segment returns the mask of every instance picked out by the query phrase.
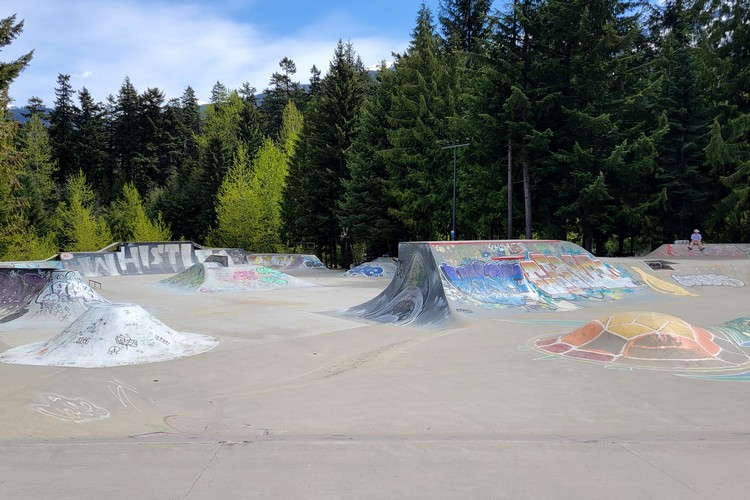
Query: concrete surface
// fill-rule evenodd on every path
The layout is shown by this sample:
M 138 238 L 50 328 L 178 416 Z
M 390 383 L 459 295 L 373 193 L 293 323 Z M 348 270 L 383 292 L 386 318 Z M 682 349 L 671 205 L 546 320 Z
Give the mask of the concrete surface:
M 648 300 L 595 303 L 573 311 L 515 312 L 432 330 L 364 322 L 337 313 L 377 296 L 388 280 L 355 280 L 332 270 L 298 275 L 320 287 L 195 295 L 174 294 L 157 283 L 167 275 L 101 277 L 99 295 L 115 303 L 137 303 L 174 330 L 201 333 L 220 338 L 221 346 L 207 353 L 159 363 L 101 368 L 72 368 L 0 364 L 0 498 L 7 499 L 475 499 L 744 499 L 750 489 L 750 384 L 743 382 L 694 379 L 674 371 L 616 367 L 549 356 L 531 348 L 534 339 L 568 332 L 599 316 L 633 310 L 664 312 L 705 328 L 750 314 L 749 262 L 705 262 L 701 271 L 737 270 L 744 286 L 691 286 L 696 296 L 648 294 Z M 0 323 L 0 350 L 50 339 L 61 331 L 52 324 Z M 641 259 L 617 261 L 648 268 Z

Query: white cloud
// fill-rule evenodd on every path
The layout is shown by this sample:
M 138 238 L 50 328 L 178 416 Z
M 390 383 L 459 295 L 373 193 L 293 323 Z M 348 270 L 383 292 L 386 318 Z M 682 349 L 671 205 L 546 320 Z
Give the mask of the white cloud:
M 53 105 L 56 82 L 58 74 L 71 74 L 71 85 L 76 90 L 86 87 L 97 101 L 104 101 L 109 94 L 117 94 L 126 76 L 140 93 L 156 86 L 169 98 L 179 97 L 189 85 L 200 99 L 208 99 L 211 89 L 218 79 L 229 89 L 239 87 L 245 82 L 263 91 L 282 57 L 290 57 L 297 65 L 296 80 L 306 83 L 309 78 L 309 70 L 314 63 L 325 75 L 338 39 L 352 42 L 365 65 L 375 64 L 383 59 L 390 59 L 391 52 L 405 49 L 410 32 L 406 29 L 400 39 L 371 36 L 357 37 L 362 28 L 347 14 L 333 13 L 308 22 L 302 29 L 283 35 L 262 32 L 260 26 L 237 20 L 228 13 L 223 15 L 216 5 L 202 5 L 179 2 L 173 4 L 119 0 L 98 1 L 92 0 L 8 0 L 6 8 L 25 21 L 24 31 L 11 45 L 11 55 L 3 51 L 3 61 L 35 49 L 34 59 L 9 90 L 17 105 L 23 105 L 32 96 L 41 97 L 47 105 Z

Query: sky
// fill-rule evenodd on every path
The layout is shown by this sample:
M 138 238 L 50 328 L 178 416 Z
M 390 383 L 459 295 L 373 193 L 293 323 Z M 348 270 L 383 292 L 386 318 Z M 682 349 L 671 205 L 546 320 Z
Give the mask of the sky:
M 383 60 L 390 61 L 392 52 L 404 52 L 408 46 L 421 3 L 428 5 L 436 21 L 440 0 L 64 0 L 1 0 L 0 20 L 16 14 L 16 22 L 24 20 L 23 32 L 9 45 L 0 48 L 0 61 L 9 62 L 32 50 L 34 54 L 31 63 L 9 87 L 14 106 L 24 106 L 32 96 L 41 98 L 46 106 L 53 107 L 58 74 L 70 75 L 70 83 L 76 93 L 85 87 L 97 102 L 105 102 L 108 95 L 117 95 L 127 76 L 139 94 L 150 88 L 160 88 L 167 100 L 180 97 L 188 86 L 192 87 L 200 101 L 209 101 L 212 86 L 218 81 L 231 90 L 248 83 L 259 91 L 268 87 L 271 75 L 280 70 L 279 61 L 286 56 L 296 63 L 297 72 L 292 79 L 307 84 L 313 64 L 326 75 L 338 40 L 350 42 L 366 66 L 374 66 Z

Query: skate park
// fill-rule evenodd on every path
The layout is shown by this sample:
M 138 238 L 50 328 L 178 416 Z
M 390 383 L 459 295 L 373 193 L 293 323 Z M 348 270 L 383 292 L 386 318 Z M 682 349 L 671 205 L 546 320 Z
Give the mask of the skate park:
M 367 271 L 350 273 L 326 268 L 313 256 L 247 255 L 236 249 L 205 249 L 187 242 L 120 245 L 116 251 L 61 255 L 51 261 L 6 263 L 1 267 L 0 370 L 4 384 L 0 408 L 4 453 L 0 493 L 5 498 L 481 498 L 736 498 L 745 495 L 750 373 L 750 318 L 747 284 L 750 279 L 750 245 L 707 245 L 704 253 L 689 253 L 680 245 L 666 245 L 643 257 L 597 258 L 569 242 L 508 240 L 488 242 L 402 242 L 397 259 L 369 263 Z

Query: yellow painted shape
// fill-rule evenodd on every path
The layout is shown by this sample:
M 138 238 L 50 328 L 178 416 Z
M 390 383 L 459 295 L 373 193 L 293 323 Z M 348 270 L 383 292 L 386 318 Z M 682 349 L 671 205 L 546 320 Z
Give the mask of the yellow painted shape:
M 640 335 L 652 333 L 661 333 L 675 335 L 695 339 L 695 332 L 691 325 L 679 318 L 667 314 L 652 312 L 627 312 L 616 314 L 608 318 L 600 319 L 607 330 L 624 338 L 631 339 Z
M 638 268 L 633 266 L 630 267 L 639 274 L 648 286 L 659 293 L 683 296 L 699 296 L 696 294 L 692 293 L 677 285 L 665 281 L 653 276 Z

